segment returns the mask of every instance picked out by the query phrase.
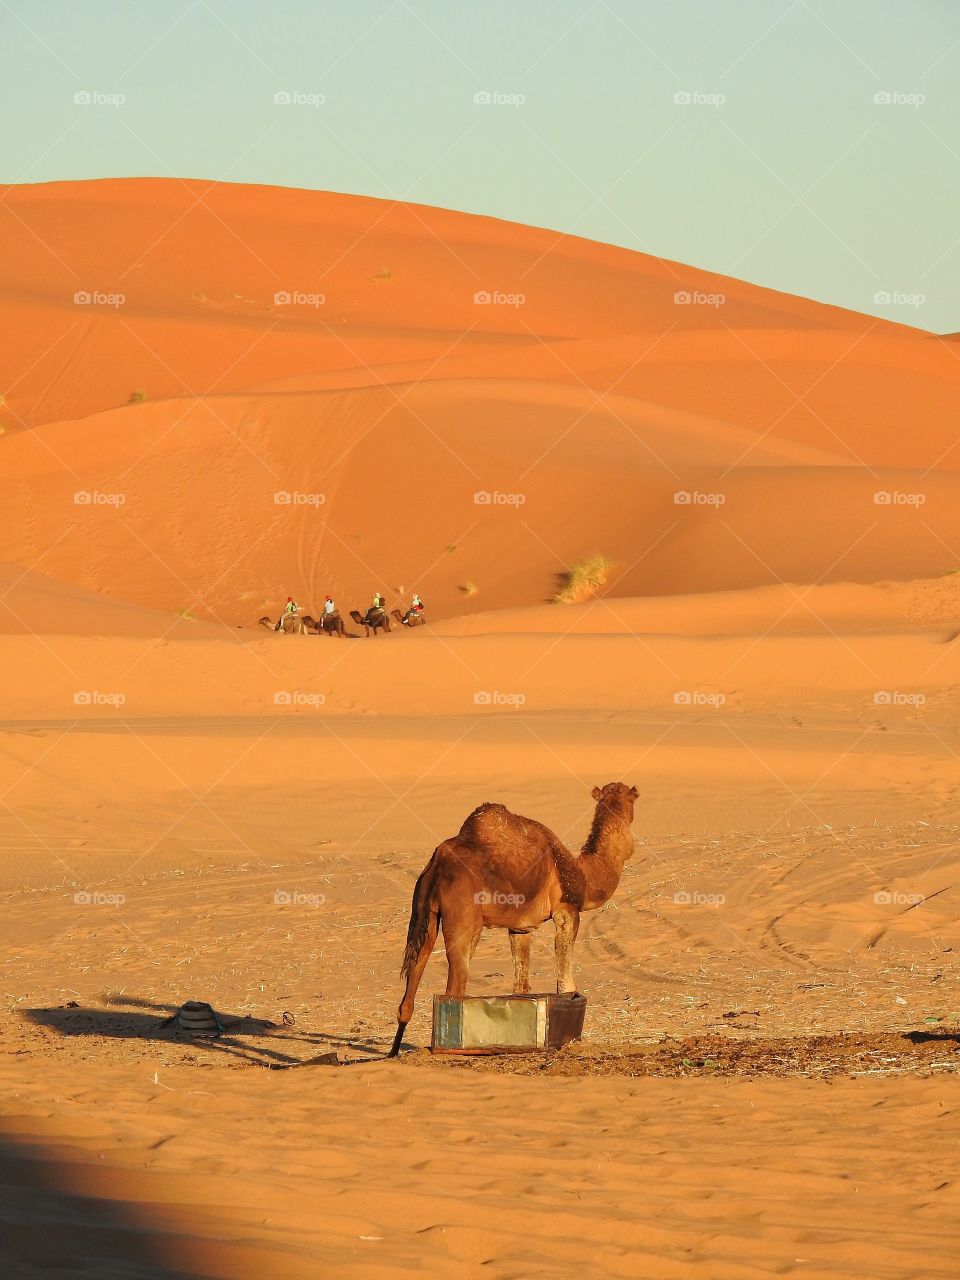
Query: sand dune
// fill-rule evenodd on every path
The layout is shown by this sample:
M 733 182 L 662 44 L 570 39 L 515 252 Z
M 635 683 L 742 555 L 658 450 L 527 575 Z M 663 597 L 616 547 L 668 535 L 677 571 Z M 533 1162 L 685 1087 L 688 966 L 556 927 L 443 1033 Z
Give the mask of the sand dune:
M 119 600 L 232 624 L 250 624 L 294 593 L 313 609 L 328 589 L 353 608 L 378 588 L 397 598 L 417 587 L 436 618 L 546 599 L 563 567 L 597 548 L 617 562 L 609 589 L 615 596 L 727 590 L 778 581 L 910 579 L 955 568 L 960 536 L 952 475 L 957 441 L 951 424 L 960 366 L 942 340 L 931 335 L 622 250 L 484 218 L 345 196 L 225 185 L 138 180 L 10 188 L 0 209 L 0 283 L 11 313 L 11 339 L 0 356 L 5 385 L 3 458 L 9 493 L 0 516 L 0 557 Z
M 382 390 L 325 395 L 147 405 L 71 423 L 38 428 L 1 441 L 11 494 L 0 519 L 0 546 L 5 559 L 146 607 L 192 610 L 196 617 L 250 625 L 294 592 L 314 614 L 327 590 L 347 608 L 362 605 L 377 586 L 395 603 L 418 587 L 436 618 L 469 611 L 489 601 L 501 607 L 546 599 L 565 565 L 598 548 L 615 561 L 609 588 L 613 595 L 672 594 L 746 587 L 782 580 L 804 582 L 922 577 L 955 568 L 960 524 L 952 473 L 826 466 L 760 445 L 752 466 L 733 466 L 746 448 L 742 433 L 654 418 L 630 430 L 593 412 L 558 439 L 549 404 L 510 399 L 493 408 L 487 398 L 415 389 L 407 403 Z M 483 422 L 509 408 L 513 416 L 487 430 Z M 589 460 L 591 483 L 580 481 Z
M 191 618 L 111 600 L 31 570 L 0 563 L 0 635 L 19 635 L 109 637 L 148 637 L 152 640 L 230 640 L 239 639 L 231 629 L 195 621 Z

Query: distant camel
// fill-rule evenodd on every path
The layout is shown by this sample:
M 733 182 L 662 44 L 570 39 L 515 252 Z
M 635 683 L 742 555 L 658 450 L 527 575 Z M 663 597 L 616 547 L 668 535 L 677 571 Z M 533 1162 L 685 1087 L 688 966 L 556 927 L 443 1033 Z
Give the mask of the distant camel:
M 575 857 L 548 828 L 533 820 L 517 816 L 500 804 L 485 803 L 468 816 L 457 836 L 440 843 L 415 884 L 402 970 L 407 985 L 397 1013 L 398 1027 L 390 1056 L 396 1056 L 413 1010 L 417 990 L 441 926 L 448 965 L 446 996 L 464 996 L 470 961 L 484 928 L 508 928 L 514 965 L 514 994 L 529 993 L 530 934 L 549 918 L 554 919 L 558 993 L 573 992 L 572 957 L 581 912 L 597 908 L 612 898 L 626 862 L 634 853 L 632 826 L 637 789 L 617 781 L 592 790 L 596 806 L 592 827 L 579 857 Z
M 281 628 L 284 634 L 292 634 L 303 635 L 309 632 L 315 632 L 319 629 L 317 622 L 309 615 L 283 615 Z M 259 625 L 273 630 L 277 629 L 274 621 L 267 616 L 259 618 Z
M 376 636 L 381 628 L 389 634 L 391 629 L 389 616 L 385 608 L 372 606 L 362 615 L 359 610 L 351 610 L 350 615 L 356 624 L 363 627 L 365 636 L 369 637 L 371 633 Z
M 315 624 L 318 634 L 337 635 L 346 638 L 348 635 L 339 612 L 329 614 L 323 614 L 318 622 Z
M 412 613 L 406 623 L 404 624 L 404 616 L 399 609 L 393 609 L 390 614 L 396 621 L 402 625 L 413 627 L 425 625 L 425 616 L 421 613 Z

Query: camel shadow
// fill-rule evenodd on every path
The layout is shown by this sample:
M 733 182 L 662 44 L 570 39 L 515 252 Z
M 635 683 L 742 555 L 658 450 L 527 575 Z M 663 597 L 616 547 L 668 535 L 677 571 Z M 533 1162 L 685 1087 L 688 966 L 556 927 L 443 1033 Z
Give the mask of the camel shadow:
M 292 1025 L 276 1024 L 265 1019 L 218 1013 L 226 1029 L 218 1036 L 198 1035 L 183 1031 L 173 1021 L 179 1005 L 158 1003 L 135 997 L 115 997 L 104 1000 L 107 1007 L 82 1007 L 71 1002 L 64 1006 L 22 1010 L 22 1016 L 37 1025 L 47 1027 L 65 1037 L 82 1036 L 175 1044 L 216 1057 L 231 1058 L 270 1069 L 280 1069 L 310 1065 L 353 1065 L 385 1057 L 383 1046 L 370 1038 L 353 1038 L 320 1032 L 308 1032 Z M 284 1051 L 283 1045 L 301 1044 L 315 1047 L 319 1052 L 305 1058 L 300 1053 Z M 345 1060 L 339 1057 L 340 1050 L 362 1056 Z

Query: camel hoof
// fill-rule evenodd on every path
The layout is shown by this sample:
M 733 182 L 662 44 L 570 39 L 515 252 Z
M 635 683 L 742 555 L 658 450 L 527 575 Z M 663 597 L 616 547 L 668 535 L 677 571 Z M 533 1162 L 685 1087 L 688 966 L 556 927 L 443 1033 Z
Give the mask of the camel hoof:
M 403 1022 L 398 1024 L 398 1028 L 391 1048 L 387 1056 L 390 1058 L 396 1058 L 399 1054 L 407 1023 Z

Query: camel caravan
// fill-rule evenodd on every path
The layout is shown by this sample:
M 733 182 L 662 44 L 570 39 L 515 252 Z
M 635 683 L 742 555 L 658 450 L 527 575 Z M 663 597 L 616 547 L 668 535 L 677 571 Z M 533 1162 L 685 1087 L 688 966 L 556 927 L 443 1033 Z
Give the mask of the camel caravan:
M 299 604 L 290 596 L 280 617 L 275 621 L 268 616 L 261 617 L 258 624 L 279 634 L 294 635 L 322 634 L 339 636 L 343 638 L 358 638 L 356 633 L 348 632 L 332 597 L 327 594 L 319 620 L 301 612 Z M 389 635 L 391 631 L 391 618 L 399 625 L 405 627 L 424 626 L 426 621 L 424 606 L 419 594 L 414 593 L 406 613 L 397 608 L 388 611 L 382 593 L 376 592 L 371 605 L 363 612 L 357 609 L 349 610 L 349 616 L 357 626 L 363 628 L 364 636 L 377 635 L 382 630 Z
M 447 958 L 446 997 L 464 997 L 472 958 L 484 928 L 499 928 L 508 930 L 514 969 L 513 994 L 518 997 L 530 993 L 529 962 L 532 934 L 549 919 L 554 921 L 558 995 L 574 994 L 573 955 L 581 914 L 610 902 L 618 886 L 626 861 L 635 853 L 632 827 L 637 790 L 620 781 L 592 788 L 596 805 L 591 829 L 578 857 L 573 854 L 549 828 L 534 820 L 513 814 L 502 804 L 484 803 L 467 817 L 457 835 L 439 844 L 415 885 L 401 973 L 407 982 L 397 1015 L 397 1030 L 389 1056 L 397 1056 L 413 1010 L 418 987 L 440 931 Z

